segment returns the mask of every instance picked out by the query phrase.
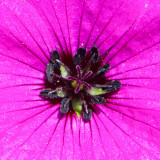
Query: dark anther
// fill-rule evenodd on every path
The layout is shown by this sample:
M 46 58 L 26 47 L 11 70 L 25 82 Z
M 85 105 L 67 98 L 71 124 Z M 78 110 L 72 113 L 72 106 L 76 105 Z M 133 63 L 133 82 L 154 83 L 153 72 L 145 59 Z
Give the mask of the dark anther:
M 93 56 L 92 61 L 93 63 L 97 63 L 99 59 L 99 50 L 97 49 L 97 47 L 94 46 L 91 48 L 91 55 Z M 94 55 L 94 56 L 93 55 Z
M 59 63 L 55 60 L 60 60 L 60 56 L 58 51 L 56 50 L 54 51 L 52 51 L 51 54 L 51 60 L 55 67 L 55 68 L 59 69 L 60 67 Z
M 92 114 L 92 110 L 88 109 L 88 113 L 85 112 L 87 111 L 83 111 L 83 119 L 87 121 L 89 121 L 91 118 Z
M 42 96 L 46 98 L 48 98 L 52 99 L 57 98 L 57 93 L 54 91 L 50 89 L 45 89 L 41 91 L 40 94 Z
M 108 92 L 110 92 L 118 90 L 121 86 L 121 82 L 119 81 L 114 80 L 106 84 L 104 88 L 101 88 L 104 90 Z
M 107 73 L 110 68 L 110 65 L 108 64 L 106 64 L 104 65 L 98 69 L 97 75 L 103 75 Z
M 50 63 L 47 64 L 46 74 L 49 82 L 52 83 L 53 83 L 53 78 L 54 68 L 54 64 Z
M 56 59 L 60 60 L 60 56 L 58 51 L 56 50 L 54 51 L 52 51 L 51 54 L 51 60 L 54 64 L 54 62 Z
M 66 98 L 65 98 L 61 101 L 60 112 L 64 114 L 68 112 L 69 111 L 70 99 Z
M 106 103 L 105 99 L 103 97 L 99 96 L 94 96 L 91 100 L 93 104 L 102 104 L 102 105 Z
M 80 64 L 85 56 L 86 52 L 87 51 L 83 48 L 79 48 L 73 58 L 74 64 L 76 65 Z

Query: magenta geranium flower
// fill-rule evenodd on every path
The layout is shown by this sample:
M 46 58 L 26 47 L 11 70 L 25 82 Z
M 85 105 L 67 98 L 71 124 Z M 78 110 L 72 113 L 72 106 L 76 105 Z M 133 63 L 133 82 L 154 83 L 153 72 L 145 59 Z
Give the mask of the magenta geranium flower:
M 102 1 L 98 0 L 60 0 L 56 1 L 50 0 L 2 0 L 0 4 L 0 102 L 0 159 L 29 160 L 33 159 L 40 160 L 78 159 L 112 160 L 116 159 L 125 160 L 129 159 L 138 160 L 155 160 L 160 159 L 160 76 L 160 13 L 159 15 L 160 3 L 158 0 L 115 0 L 111 1 L 107 0 Z

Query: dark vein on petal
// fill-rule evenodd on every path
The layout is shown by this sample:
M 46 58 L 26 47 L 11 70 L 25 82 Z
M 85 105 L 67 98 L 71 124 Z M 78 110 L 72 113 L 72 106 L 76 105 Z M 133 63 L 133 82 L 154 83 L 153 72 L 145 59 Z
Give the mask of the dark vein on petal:
M 130 100 L 149 100 L 158 101 L 159 103 L 159 100 L 155 99 L 146 98 L 148 99 L 144 98 L 133 98 L 119 97 L 110 97 L 106 99 L 109 99 L 107 100 L 112 99 L 117 99 Z
M 16 126 L 21 124 L 31 119 L 44 112 L 54 106 L 52 105 L 54 104 L 51 105 L 43 110 L 37 113 L 32 116 L 30 116 L 30 117 L 19 122 L 13 125 L 6 129 L 1 133 L 3 133 L 15 127 Z
M 36 86 L 39 85 L 37 86 L 41 85 L 44 86 L 44 84 L 40 84 L 36 83 L 37 84 L 23 84 L 12 86 L 4 87 L 0 88 L 0 90 L 3 89 L 14 88 L 18 87 L 31 86 Z
M 110 109 L 120 114 L 121 115 L 133 120 L 134 120 L 145 125 L 150 127 L 158 131 L 160 131 L 160 129 L 147 123 L 132 117 L 118 110 L 113 108 L 106 105 L 104 105 L 105 107 Z
M 116 123 L 107 115 L 106 114 L 103 110 L 99 108 L 104 115 L 117 127 L 120 131 L 126 135 L 139 146 L 146 150 L 148 152 L 149 151 L 151 154 L 150 150 L 148 150 L 144 147 L 140 144 L 126 132 Z
M 48 141 L 46 146 L 45 147 L 43 152 L 45 153 L 50 143 L 55 132 L 57 128 L 59 123 L 61 120 L 61 118 L 59 118 L 55 127 L 54 128 L 54 129 Z
M 33 135 L 42 125 L 48 121 L 55 112 L 59 110 L 59 108 L 58 108 L 50 114 L 39 126 L 35 129 L 34 130 L 30 135 L 19 147 L 19 148 L 23 146 Z
M 9 56 L 1 53 L 0 54 L 1 55 L 16 61 L 17 62 L 21 63 L 33 69 L 42 73 L 44 73 L 44 72 L 28 64 L 27 63 L 15 58 Z
M 50 51 L 48 46 L 43 36 L 37 27 L 35 27 L 41 37 L 41 39 L 42 39 L 44 44 L 46 47 L 49 54 L 50 54 L 51 51 Z M 45 57 L 46 57 L 49 62 L 50 60 L 46 53 L 45 52 Z
M 34 58 L 35 56 L 39 61 L 43 63 L 44 66 L 46 66 L 46 63 L 37 55 L 27 46 L 20 40 L 10 31 L 9 32 L 22 46 L 24 46 L 33 56 L 34 54 Z
M 43 78 L 34 77 L 25 75 L 21 75 L 12 73 L 0 73 L 1 74 L 7 75 L 11 75 L 21 77 L 29 78 L 34 79 L 41 80 L 45 81 L 44 80 Z
M 104 0 L 100 9 L 101 10 L 99 10 L 94 23 L 92 26 L 91 30 L 88 37 L 87 41 L 85 45 L 85 47 L 86 49 L 89 41 L 94 28 L 98 20 L 100 15 L 101 15 L 102 10 L 106 1 L 107 0 Z
M 112 46 L 108 49 L 107 50 L 104 54 L 101 55 L 103 55 L 103 59 L 107 58 L 106 57 L 110 52 L 121 40 L 130 30 L 134 25 L 136 22 L 138 18 L 136 18 L 132 24 L 131 23 L 131 27 L 130 25 L 129 27 L 122 35 Z
M 119 145 L 115 139 L 106 126 L 98 115 L 97 116 L 97 117 L 101 122 L 105 128 L 107 132 L 113 140 L 117 147 L 122 153 L 124 156 L 124 153 Z M 97 106 L 97 108 L 98 108 L 98 107 Z
M 131 41 L 137 37 L 140 33 L 144 31 L 144 29 L 146 29 L 154 20 L 155 19 L 151 19 L 153 20 L 148 23 L 140 30 L 129 39 L 117 52 L 108 60 L 107 61 L 108 64 L 117 54 L 118 56 L 118 52 L 119 54 Z
M 91 137 L 92 148 L 93 152 L 95 158 L 95 155 L 93 147 L 93 134 L 91 121 L 89 121 L 90 130 L 91 136 Z
M 134 55 L 120 62 L 114 66 L 110 68 L 112 69 L 109 70 L 111 70 L 116 67 L 125 62 L 126 62 L 135 57 L 148 50 L 151 49 L 159 44 L 160 44 L 160 41 L 157 42 L 146 48 Z
M 60 159 L 62 159 L 63 152 L 64 146 L 65 133 L 66 129 L 66 123 L 68 118 L 68 114 L 67 113 L 65 120 L 65 122 L 63 130 L 63 136 L 62 143 L 62 147 L 60 155 Z
M 72 51 L 71 40 L 70 35 L 71 37 L 70 32 L 69 25 L 68 14 L 67 7 L 66 0 L 65 1 L 65 10 L 67 21 L 67 27 L 69 38 L 69 39 L 70 52 L 72 55 Z
M 70 123 L 71 127 L 72 139 L 73 151 L 73 153 L 75 153 L 75 151 L 74 146 L 75 146 L 74 142 L 73 129 L 73 121 L 72 117 L 73 119 L 72 113 L 70 114 L 71 124 Z M 73 155 L 74 155 L 75 154 L 73 154 Z
M 156 65 L 160 64 L 160 62 L 156 62 L 158 63 L 154 63 L 140 67 L 135 68 L 121 72 L 119 72 L 115 74 L 108 76 L 106 77 L 108 78 L 112 77 L 126 73 L 132 71 L 146 68 L 147 67 Z M 144 78 L 143 77 L 138 77 L 139 80 L 139 78 L 142 79 Z M 145 77 L 147 78 L 144 77 L 146 79 L 149 79 L 149 78 L 149 77 Z M 151 79 L 155 79 L 154 78 L 150 78 Z M 158 78 L 157 77 L 157 79 L 158 79 Z
M 159 89 L 155 89 L 143 86 L 136 85 L 126 84 L 122 84 L 122 86 L 126 87 L 130 86 L 128 87 L 133 87 L 140 88 L 147 89 L 155 91 L 160 91 Z M 160 78 L 146 78 L 144 77 L 144 79 L 154 79 L 154 80 L 157 79 L 159 80 Z M 133 78 L 136 79 L 143 79 L 143 78 Z
M 60 28 L 63 38 L 66 48 L 66 49 L 68 53 L 68 49 L 66 41 L 63 30 L 62 31 L 62 27 L 59 20 L 54 7 L 52 1 L 50 0 L 51 5 L 54 12 L 57 20 L 58 22 L 58 24 Z
M 114 105 L 120 107 L 128 108 L 133 109 L 139 110 L 150 111 L 157 111 L 155 112 L 159 111 L 160 111 L 160 110 L 148 109 L 136 107 L 131 106 L 118 103 L 112 102 L 106 102 L 106 103 Z
M 108 26 L 111 22 L 115 16 L 116 14 L 116 12 L 118 12 L 122 5 L 122 2 L 116 11 L 115 11 L 109 20 L 106 24 L 103 29 L 98 36 L 95 41 L 94 44 L 94 46 L 99 39 L 103 33 L 107 28 Z M 110 35 L 99 45 L 98 46 L 99 49 L 100 47 L 104 42 L 105 41 L 111 36 L 114 31 L 112 31 Z
M 52 30 L 54 35 L 55 35 L 56 38 L 60 47 L 62 52 L 63 52 L 63 48 L 57 35 L 51 23 L 47 17 L 45 13 L 41 7 L 40 8 L 40 9 L 42 12 L 44 16 Z
M 17 110 L 12 110 L 5 113 L 8 113 L 14 112 L 25 111 L 39 108 L 50 105 L 54 105 L 50 102 L 42 105 L 40 105 L 28 108 L 19 109 Z
M 79 145 L 81 153 L 82 155 L 82 149 L 81 142 L 80 138 L 81 140 L 81 126 L 80 124 L 79 131 Z M 82 119 L 81 120 L 82 122 Z
M 83 5 L 81 17 L 80 19 L 80 23 L 78 37 L 78 43 L 77 50 L 79 47 L 80 40 L 81 28 L 82 22 L 84 13 L 85 1 L 87 0 L 83 0 Z
M 101 43 L 96 47 L 100 48 L 103 43 L 109 38 L 110 38 L 110 36 L 117 30 L 113 30 Z
M 32 38 L 37 45 L 38 47 L 46 58 L 48 59 L 48 57 L 47 57 L 45 52 L 36 40 L 29 30 L 24 24 L 18 17 L 19 16 L 15 15 L 12 11 L 13 14 L 17 19 L 20 23 L 26 30 Z M 28 45 L 27 48 L 29 48 Z M 18 39 L 18 38 L 17 37 L 17 39 Z M 38 57 L 38 56 L 37 55 L 37 57 Z
M 99 127 L 96 120 L 94 116 L 94 113 L 92 116 L 95 122 L 98 132 L 98 133 L 100 137 L 101 142 L 105 155 L 106 155 L 105 147 L 104 146 L 102 138 Z

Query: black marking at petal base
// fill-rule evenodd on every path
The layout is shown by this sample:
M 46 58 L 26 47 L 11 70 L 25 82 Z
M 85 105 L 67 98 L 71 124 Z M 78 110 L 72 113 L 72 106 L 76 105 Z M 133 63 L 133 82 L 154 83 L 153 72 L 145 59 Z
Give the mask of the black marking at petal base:
M 46 74 L 49 82 L 52 83 L 53 83 L 53 78 L 54 68 L 54 64 L 50 63 L 47 64 Z
M 118 90 L 121 86 L 121 82 L 116 80 L 114 80 L 110 82 L 105 85 L 107 87 L 101 88 L 104 90 L 108 92 L 110 92 Z
M 103 97 L 99 96 L 94 96 L 91 100 L 93 104 L 101 104 L 102 105 L 106 103 L 105 99 Z
M 68 112 L 69 111 L 70 99 L 66 98 L 63 98 L 62 102 L 61 100 L 60 112 L 64 114 Z
M 82 48 L 79 48 L 73 58 L 74 63 L 75 65 L 79 65 L 82 61 L 85 56 L 86 52 L 86 49 Z
M 92 61 L 93 63 L 97 63 L 99 59 L 99 51 L 97 47 L 94 46 L 91 48 L 91 55 L 93 56 Z M 94 56 L 93 55 L 94 55 Z
M 85 112 L 87 111 L 83 111 L 83 118 L 84 120 L 89 121 L 91 118 L 92 114 L 92 110 L 90 109 L 88 109 L 88 113 Z
M 106 74 L 110 68 L 110 64 L 106 64 L 104 65 L 98 69 L 97 75 L 101 75 L 99 76 Z

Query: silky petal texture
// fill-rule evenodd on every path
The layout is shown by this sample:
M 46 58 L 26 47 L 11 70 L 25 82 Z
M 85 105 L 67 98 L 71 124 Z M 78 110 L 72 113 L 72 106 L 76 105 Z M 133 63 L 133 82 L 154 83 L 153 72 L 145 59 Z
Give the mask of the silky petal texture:
M 0 2 L 0 93 L 0 159 L 23 159 L 27 160 L 34 159 L 49 159 L 60 160 L 73 159 L 77 160 L 81 159 L 110 160 L 118 159 L 131 160 L 148 160 L 160 159 L 160 122 L 159 118 L 160 114 L 160 48 L 160 14 L 159 16 L 160 2 L 157 0 L 120 0 L 91 0 L 60 0 L 56 1 L 48 0 L 40 0 L 36 1 L 32 0 L 4 0 Z M 75 115 L 68 114 L 64 117 L 60 117 L 59 112 L 59 106 L 43 99 L 39 96 L 39 92 L 44 88 L 46 64 L 48 63 L 51 51 L 56 49 L 60 51 L 60 54 L 67 52 L 74 54 L 78 47 L 85 47 L 88 51 L 93 44 L 97 46 L 105 63 L 110 63 L 111 68 L 106 76 L 112 80 L 118 79 L 122 84 L 122 86 L 118 93 L 111 96 L 107 99 L 106 106 L 99 105 L 96 107 L 90 122 L 86 123 Z

